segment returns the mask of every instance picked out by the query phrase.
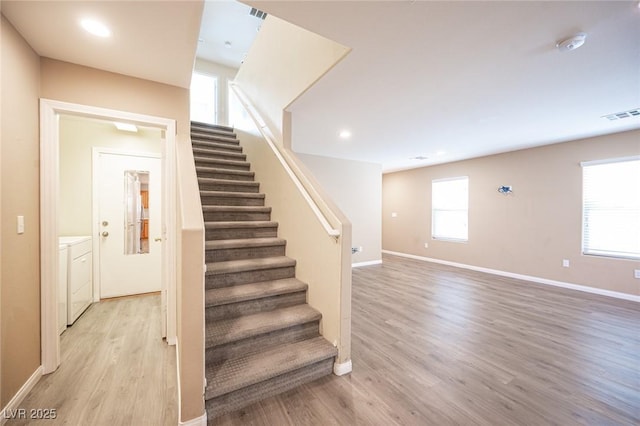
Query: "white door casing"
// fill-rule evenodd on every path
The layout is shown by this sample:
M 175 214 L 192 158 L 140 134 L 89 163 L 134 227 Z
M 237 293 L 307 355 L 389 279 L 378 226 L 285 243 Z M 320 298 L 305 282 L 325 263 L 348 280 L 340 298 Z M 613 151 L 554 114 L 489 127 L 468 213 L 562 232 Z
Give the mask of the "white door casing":
M 94 235 L 98 240 L 98 252 L 99 272 L 96 277 L 97 282 L 94 290 L 99 291 L 99 299 L 161 291 L 161 273 L 162 265 L 161 202 L 162 198 L 160 156 L 148 153 L 134 153 L 122 152 L 100 148 L 94 148 L 93 159 L 93 168 L 94 208 L 97 212 L 98 220 L 94 222 Z M 125 237 L 126 231 L 136 225 L 125 221 L 125 174 L 126 170 L 149 171 L 149 236 L 148 240 L 149 252 L 142 254 L 125 254 Z
M 166 295 L 166 328 L 163 332 L 169 344 L 176 344 L 176 282 L 177 276 L 176 253 L 176 200 L 175 175 L 176 153 L 175 149 L 176 137 L 176 121 L 171 119 L 40 98 L 40 225 L 41 313 L 41 361 L 43 375 L 55 371 L 60 363 L 59 346 L 59 336 L 57 330 L 57 317 L 58 237 L 59 151 L 59 114 L 65 114 L 107 120 L 123 121 L 160 129 L 164 131 L 164 143 L 162 147 L 162 180 L 163 204 L 162 209 L 164 220 L 163 229 L 163 261 L 162 288 Z M 94 238 L 94 252 L 99 239 Z

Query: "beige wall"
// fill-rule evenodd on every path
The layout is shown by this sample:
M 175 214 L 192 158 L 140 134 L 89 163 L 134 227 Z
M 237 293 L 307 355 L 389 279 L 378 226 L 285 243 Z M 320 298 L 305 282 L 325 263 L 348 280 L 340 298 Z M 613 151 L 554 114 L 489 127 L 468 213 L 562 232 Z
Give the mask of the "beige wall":
M 379 261 L 381 257 L 381 241 L 382 225 L 381 221 L 382 199 L 382 168 L 379 164 L 347 160 L 297 153 L 297 157 L 302 161 L 340 209 L 348 218 L 352 225 L 352 247 L 362 247 L 363 251 L 352 256 L 352 263 Z
M 60 187 L 59 210 L 59 234 L 63 236 L 70 235 L 92 235 L 92 190 L 93 186 L 92 175 L 93 148 L 98 147 L 121 150 L 127 152 L 147 152 L 161 154 L 161 133 L 159 129 L 142 128 L 136 133 L 118 131 L 111 122 L 104 122 L 69 116 L 62 116 L 60 120 Z
M 46 58 L 41 58 L 41 94 L 43 98 L 142 114 L 173 119 L 177 120 L 177 134 L 189 134 L 189 91 L 186 89 L 150 81 L 104 71 Z
M 2 15 L 1 36 L 1 102 L 3 106 L 1 120 L 0 170 L 1 178 L 1 262 L 2 266 L 0 286 L 1 292 L 1 351 L 0 403 L 3 408 L 40 365 L 40 299 L 39 276 L 40 263 L 39 246 L 39 123 L 38 102 L 40 83 L 40 58 Z M 20 235 L 16 233 L 16 218 L 19 214 L 25 217 L 25 233 Z
M 267 125 L 276 138 L 277 143 L 283 143 L 283 121 L 282 112 L 287 107 L 346 55 L 350 49 L 326 38 L 269 15 L 263 24 L 248 54 L 237 75 L 235 80 L 260 112 Z
M 197 58 L 195 64 L 195 72 L 217 77 L 218 78 L 217 83 L 218 95 L 216 111 L 217 111 L 217 123 L 223 125 L 229 125 L 229 115 L 228 106 L 229 100 L 228 83 L 234 79 L 239 69 L 229 67 Z
M 640 262 L 581 255 L 582 174 L 580 162 L 640 154 L 640 130 L 507 153 L 447 164 L 387 174 L 383 175 L 383 249 L 564 282 L 640 296 L 640 280 L 633 278 L 634 269 L 640 269 Z M 431 240 L 431 179 L 444 178 L 469 175 L 469 242 L 461 243 Z M 513 194 L 506 196 L 497 192 L 499 185 L 513 185 Z M 562 259 L 570 260 L 570 268 L 562 268 Z

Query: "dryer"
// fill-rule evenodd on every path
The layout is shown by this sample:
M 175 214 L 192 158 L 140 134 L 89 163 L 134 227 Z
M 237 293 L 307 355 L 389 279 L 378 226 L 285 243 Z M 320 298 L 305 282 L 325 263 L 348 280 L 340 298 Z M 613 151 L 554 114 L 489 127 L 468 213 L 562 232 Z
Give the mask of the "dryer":
M 68 237 L 60 237 L 59 244 L 66 244 L 68 248 L 67 289 L 67 325 L 73 324 L 76 320 L 86 309 L 91 304 L 93 297 L 92 270 L 92 238 L 89 236 L 72 236 Z

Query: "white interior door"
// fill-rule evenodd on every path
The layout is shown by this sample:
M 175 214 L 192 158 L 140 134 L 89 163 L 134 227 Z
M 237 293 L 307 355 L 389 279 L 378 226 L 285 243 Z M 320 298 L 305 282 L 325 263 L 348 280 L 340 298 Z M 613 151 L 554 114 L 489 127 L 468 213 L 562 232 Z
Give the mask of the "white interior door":
M 162 245 L 161 224 L 162 198 L 161 181 L 161 159 L 150 153 L 148 157 L 144 154 L 135 155 L 99 152 L 98 157 L 98 180 L 97 191 L 99 216 L 99 266 L 100 298 L 105 298 L 161 291 L 162 282 L 161 271 L 162 267 L 161 256 Z

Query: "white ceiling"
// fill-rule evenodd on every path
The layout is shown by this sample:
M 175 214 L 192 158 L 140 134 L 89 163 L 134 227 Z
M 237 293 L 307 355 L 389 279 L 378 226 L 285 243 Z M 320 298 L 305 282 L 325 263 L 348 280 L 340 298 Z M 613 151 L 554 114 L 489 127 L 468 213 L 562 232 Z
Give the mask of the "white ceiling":
M 109 1 L 88 0 L 84 1 L 22 1 L 2 0 L 2 12 L 39 55 L 59 60 L 186 88 L 189 88 L 203 7 L 203 0 L 177 1 L 147 1 L 143 0 Z M 79 25 L 80 20 L 87 17 L 101 21 L 111 29 L 113 37 L 102 39 L 88 34 Z
M 443 1 L 248 1 L 244 2 L 353 48 L 348 56 L 290 107 L 294 115 L 293 148 L 299 152 L 380 163 L 385 171 L 451 161 L 590 136 L 640 128 L 640 117 L 608 122 L 600 116 L 640 107 L 640 9 L 637 1 Z M 139 0 L 117 1 L 2 1 L 2 12 L 41 56 L 188 88 L 196 49 L 202 58 L 236 67 L 253 39 L 259 20 L 248 15 L 249 7 L 232 1 L 208 1 L 203 14 L 203 1 Z M 114 32 L 110 39 L 96 39 L 79 29 L 78 20 L 87 15 L 103 20 Z M 554 47 L 557 42 L 580 31 L 588 32 L 587 43 L 577 51 L 561 53 Z M 346 142 L 336 135 L 345 127 L 353 133 Z M 232 49 L 223 48 L 226 40 L 232 41 Z M 417 156 L 427 156 L 428 160 L 409 160 Z M 198 34 L 205 40 L 198 46 Z
M 263 20 L 250 15 L 251 7 L 233 0 L 206 0 L 204 9 L 197 52 L 197 56 L 208 61 L 221 64 L 233 68 L 239 68 L 255 38 Z M 225 46 L 225 42 L 230 42 L 230 47 Z
M 428 165 L 631 129 L 640 128 L 640 117 L 609 121 L 600 116 L 640 107 L 640 9 L 637 1 L 571 1 L 567 2 L 475 1 L 384 1 L 302 2 L 247 1 L 260 9 L 353 48 L 345 59 L 293 104 L 293 149 L 299 152 L 380 163 L 385 171 Z M 555 46 L 557 42 L 582 30 L 588 34 L 586 44 L 575 51 L 560 53 Z M 344 128 L 351 130 L 352 138 L 346 141 L 340 139 L 337 132 Z M 427 156 L 428 160 L 412 160 L 417 156 Z

